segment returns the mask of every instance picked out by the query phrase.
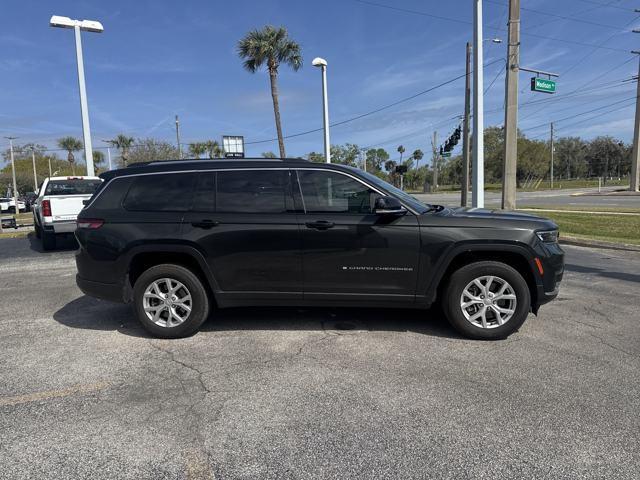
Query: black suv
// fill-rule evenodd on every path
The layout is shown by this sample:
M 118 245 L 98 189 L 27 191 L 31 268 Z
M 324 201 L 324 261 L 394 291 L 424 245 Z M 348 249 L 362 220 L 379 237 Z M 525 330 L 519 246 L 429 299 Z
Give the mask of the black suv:
M 80 247 L 76 257 L 78 286 L 88 295 L 119 302 L 133 302 L 138 319 L 147 330 L 158 337 L 181 337 L 194 333 L 207 318 L 213 305 L 218 308 L 253 305 L 306 305 L 427 308 L 439 301 L 450 323 L 465 336 L 483 339 L 503 338 L 521 327 L 530 311 L 537 313 L 539 306 L 556 297 L 563 272 L 563 252 L 557 242 L 559 229 L 551 221 L 524 214 L 426 205 L 371 174 L 346 166 L 312 163 L 301 160 L 185 160 L 142 164 L 101 174 L 104 182 L 78 216 L 76 234 Z

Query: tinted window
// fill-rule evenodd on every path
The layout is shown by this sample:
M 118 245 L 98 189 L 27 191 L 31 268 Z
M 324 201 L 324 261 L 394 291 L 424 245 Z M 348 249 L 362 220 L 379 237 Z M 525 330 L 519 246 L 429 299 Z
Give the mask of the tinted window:
M 375 200 L 378 194 L 362 183 L 348 176 L 334 172 L 322 171 L 300 170 L 298 174 L 306 212 L 313 213 L 341 213 L 362 214 L 372 213 Z
M 195 174 L 170 173 L 168 174 L 155 174 L 136 177 L 125 198 L 124 205 L 126 209 L 138 211 L 186 211 L 190 205 L 194 187 Z
M 92 195 L 103 181 L 99 180 L 68 179 L 64 180 L 53 180 L 48 183 L 45 191 L 45 195 Z
M 217 212 L 252 213 L 279 213 L 287 211 L 288 183 L 288 171 L 280 170 L 247 170 L 243 171 L 221 171 L 217 173 L 217 194 L 216 198 Z
M 208 173 L 203 173 L 198 176 L 196 191 L 194 195 L 192 211 L 200 212 L 215 212 L 216 188 L 216 172 L 210 172 Z

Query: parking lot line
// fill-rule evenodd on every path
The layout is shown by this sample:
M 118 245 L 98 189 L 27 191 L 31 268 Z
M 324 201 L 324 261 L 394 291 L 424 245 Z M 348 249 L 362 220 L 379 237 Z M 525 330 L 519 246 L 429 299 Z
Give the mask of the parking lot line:
M 110 383 L 105 382 L 91 384 L 77 385 L 63 389 L 44 391 L 21 395 L 0 397 L 0 407 L 5 406 L 9 406 L 37 401 L 46 400 L 74 395 L 79 395 L 101 390 L 105 389 Z

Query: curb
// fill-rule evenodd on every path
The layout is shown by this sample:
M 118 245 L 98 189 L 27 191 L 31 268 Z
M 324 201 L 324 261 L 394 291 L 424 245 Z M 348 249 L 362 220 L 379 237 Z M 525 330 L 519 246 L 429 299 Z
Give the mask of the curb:
M 561 235 L 558 243 L 569 245 L 614 250 L 629 251 L 640 252 L 640 245 L 634 245 L 610 242 L 595 240 L 572 237 L 564 237 Z

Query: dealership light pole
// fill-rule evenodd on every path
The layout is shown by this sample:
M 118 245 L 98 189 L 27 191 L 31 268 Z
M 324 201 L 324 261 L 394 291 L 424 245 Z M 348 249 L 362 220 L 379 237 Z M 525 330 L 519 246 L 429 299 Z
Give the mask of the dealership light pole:
M 35 146 L 33 145 L 31 146 L 32 160 L 33 167 L 34 181 L 34 192 L 38 191 L 37 190 L 37 173 L 36 169 L 35 152 Z
M 327 82 L 326 70 L 327 68 L 327 61 L 317 56 L 312 62 L 312 66 L 320 67 L 322 71 L 322 82 L 323 104 L 323 114 L 324 136 L 324 147 L 326 163 L 331 163 L 330 152 L 330 144 L 329 121 L 328 105 Z
M 12 170 L 13 190 L 13 197 L 15 212 L 17 214 L 19 213 L 19 209 L 17 193 L 17 188 L 15 168 L 13 144 L 13 140 L 19 137 L 8 136 L 4 138 L 9 139 L 10 145 L 10 158 Z
M 53 15 L 50 20 L 50 26 L 54 27 L 74 29 L 75 34 L 76 54 L 80 98 L 84 146 L 84 150 L 87 168 L 87 175 L 92 176 L 95 174 L 93 160 L 91 139 L 88 110 L 85 81 L 81 37 L 81 31 L 85 31 L 101 33 L 104 29 L 101 23 L 97 21 L 87 20 L 73 20 L 67 17 Z
M 473 157 L 472 180 L 472 207 L 477 208 L 484 208 L 484 148 L 483 135 L 484 125 L 483 111 L 484 107 L 483 88 L 483 53 L 482 10 L 482 0 L 474 0 L 474 13 L 473 72 L 474 76 L 473 93 L 473 144 L 472 151 Z

